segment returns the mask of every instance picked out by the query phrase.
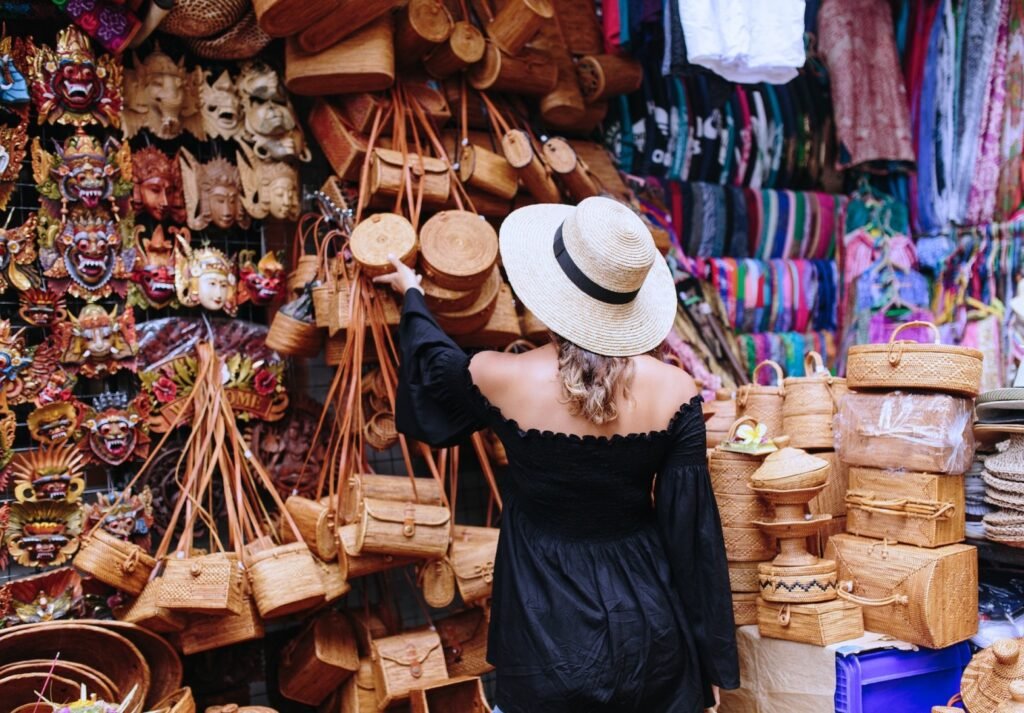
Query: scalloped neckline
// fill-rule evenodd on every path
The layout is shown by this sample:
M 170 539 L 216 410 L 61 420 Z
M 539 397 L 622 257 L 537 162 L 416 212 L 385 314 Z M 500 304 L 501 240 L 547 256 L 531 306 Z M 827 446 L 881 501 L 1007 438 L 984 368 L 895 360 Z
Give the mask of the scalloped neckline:
M 487 409 L 506 425 L 515 429 L 520 438 L 538 438 L 548 440 L 564 440 L 575 443 L 613 444 L 619 442 L 633 442 L 638 441 L 649 442 L 669 435 L 685 412 L 703 402 L 702 396 L 698 393 L 678 408 L 665 427 L 644 432 L 635 432 L 609 435 L 577 434 L 533 428 L 525 429 L 514 419 L 505 416 L 501 409 L 490 401 L 473 381 L 467 362 L 466 377 L 473 391 Z

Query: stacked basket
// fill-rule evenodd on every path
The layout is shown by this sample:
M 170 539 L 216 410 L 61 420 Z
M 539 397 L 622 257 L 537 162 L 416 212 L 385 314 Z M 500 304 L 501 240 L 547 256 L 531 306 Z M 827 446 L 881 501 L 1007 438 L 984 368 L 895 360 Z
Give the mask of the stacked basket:
M 850 468 L 847 499 L 847 533 L 832 536 L 825 555 L 837 562 L 840 588 L 863 605 L 866 629 L 930 648 L 941 648 L 967 639 L 977 631 L 977 556 L 974 548 L 963 544 L 965 506 L 963 474 L 972 464 L 974 445 L 972 429 L 973 400 L 980 386 L 982 354 L 976 350 L 939 344 L 939 331 L 931 323 L 911 322 L 896 330 L 888 344 L 856 346 L 849 350 L 847 378 L 851 392 L 843 399 L 836 423 L 838 457 Z M 903 329 L 911 326 L 930 330 L 935 343 L 923 344 L 897 339 Z

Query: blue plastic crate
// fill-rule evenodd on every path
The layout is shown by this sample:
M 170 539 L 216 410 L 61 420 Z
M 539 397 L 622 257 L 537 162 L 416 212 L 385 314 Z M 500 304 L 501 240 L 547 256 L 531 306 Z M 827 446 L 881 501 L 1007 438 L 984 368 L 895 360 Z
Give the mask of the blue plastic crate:
M 836 656 L 835 713 L 929 713 L 933 705 L 943 705 L 954 695 L 959 692 L 961 676 L 971 658 L 970 644 L 965 642 L 939 650 L 922 649 L 914 651 L 884 650 L 846 656 Z

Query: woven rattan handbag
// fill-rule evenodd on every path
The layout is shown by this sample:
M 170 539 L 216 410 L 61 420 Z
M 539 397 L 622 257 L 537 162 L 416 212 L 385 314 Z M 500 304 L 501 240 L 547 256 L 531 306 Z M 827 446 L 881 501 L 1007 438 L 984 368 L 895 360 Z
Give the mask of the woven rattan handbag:
M 812 449 L 831 449 L 834 443 L 833 430 L 833 420 L 841 399 L 846 392 L 846 380 L 832 376 L 825 367 L 821 355 L 812 350 L 804 358 L 806 377 L 789 377 L 784 380 L 785 396 L 783 407 L 783 433 L 789 437 L 793 447 Z
M 752 495 L 749 486 L 750 478 L 763 462 L 763 456 L 751 455 L 728 450 L 720 443 L 710 454 L 708 462 L 713 490 L 717 496 L 723 494 L 747 496 Z M 752 417 L 746 416 L 734 421 L 726 435 L 724 443 L 733 440 L 739 427 L 745 424 L 756 426 L 757 422 Z
M 418 478 L 412 482 L 407 476 L 356 473 L 349 476 L 347 493 L 345 497 L 345 522 L 350 524 L 358 521 L 359 506 L 364 497 L 395 502 L 405 502 L 414 501 L 428 505 L 441 506 L 443 502 L 441 487 L 438 481 L 432 478 Z
M 242 599 L 242 606 L 239 614 L 230 616 L 196 616 L 190 618 L 184 630 L 177 634 L 177 642 L 183 654 L 190 655 L 239 643 L 263 638 L 265 631 L 263 621 L 250 594 L 246 591 Z
M 768 438 L 784 435 L 783 425 L 783 409 L 786 393 L 782 368 L 774 361 L 766 360 L 756 366 L 752 375 L 753 383 L 739 387 L 737 399 L 737 412 L 740 417 L 747 416 L 766 426 Z M 776 386 L 762 386 L 757 383 L 758 374 L 766 367 L 772 369 L 776 376 Z
M 447 713 L 453 711 L 469 713 L 491 713 L 484 693 L 482 681 L 477 677 L 454 677 L 447 680 L 434 683 L 412 690 L 410 694 L 410 710 L 414 713 Z
M 758 598 L 756 620 L 761 636 L 820 646 L 827 646 L 834 643 L 858 638 L 864 635 L 865 625 L 860 606 L 841 599 L 815 604 L 773 604 Z
M 420 231 L 420 264 L 426 275 L 438 286 L 452 290 L 467 291 L 482 288 L 494 271 L 498 256 L 498 240 L 496 232 L 488 223 L 472 212 L 454 210 L 439 212 L 424 223 Z
M 388 554 L 405 557 L 426 558 L 441 558 L 448 552 L 450 512 L 445 506 L 433 506 L 410 502 L 401 503 L 392 501 L 369 498 L 364 498 L 360 504 L 359 521 L 356 544 L 359 553 Z
M 100 527 L 99 522 L 94 529 L 82 537 L 81 544 L 74 560 L 75 568 L 106 584 L 131 595 L 138 595 L 142 593 L 156 564 L 156 560 L 137 545 L 116 537 Z
M 930 648 L 941 648 L 967 639 L 977 633 L 978 570 L 976 548 L 957 544 L 931 549 L 888 543 L 847 534 L 839 534 L 831 537 L 826 548 L 826 558 L 837 561 L 840 596 L 864 607 L 865 626 L 868 630 Z
M 344 526 L 339 529 L 339 538 L 343 547 L 348 565 L 348 579 L 352 580 L 414 563 L 418 559 L 411 556 L 397 556 L 390 554 L 372 554 L 368 552 L 360 552 L 356 545 L 359 528 L 358 523 Z
M 448 671 L 451 676 L 479 676 L 495 669 L 487 661 L 488 622 L 485 610 L 477 606 L 434 622 L 441 639 Z
M 360 664 L 355 636 L 350 621 L 341 613 L 328 610 L 310 621 L 306 628 L 282 650 L 278 678 L 281 694 L 290 699 L 312 706 L 318 705 L 359 669 Z
M 497 528 L 462 526 L 455 526 L 451 548 L 451 559 L 459 592 L 465 604 L 488 600 L 491 595 L 499 532 Z
M 182 631 L 186 625 L 186 618 L 184 614 L 156 606 L 156 600 L 159 593 L 161 583 L 157 580 L 152 580 L 136 598 L 113 610 L 113 614 L 117 620 L 135 624 L 155 632 L 166 634 Z
M 398 635 L 374 640 L 371 645 L 375 692 L 379 709 L 383 710 L 395 702 L 407 699 L 411 691 L 449 678 L 442 643 L 437 633 L 430 630 L 408 631 Z
M 916 389 L 942 392 L 974 398 L 980 390 L 983 354 L 979 351 L 964 347 L 942 345 L 938 328 L 930 322 L 913 321 L 899 326 L 893 333 L 888 344 L 852 346 L 849 350 L 847 361 L 847 379 L 850 389 Z M 934 336 L 933 344 L 922 344 L 897 339 L 900 332 L 909 327 L 924 327 L 930 329 Z

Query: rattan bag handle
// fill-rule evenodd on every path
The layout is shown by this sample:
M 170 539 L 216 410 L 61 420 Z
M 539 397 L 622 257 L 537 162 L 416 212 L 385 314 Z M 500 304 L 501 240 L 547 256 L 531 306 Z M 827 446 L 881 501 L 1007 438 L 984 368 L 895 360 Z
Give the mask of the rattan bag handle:
M 930 329 L 933 335 L 933 344 L 941 344 L 941 335 L 937 326 L 931 322 L 919 320 L 915 320 L 903 324 L 897 327 L 890 336 L 888 354 L 888 360 L 891 366 L 896 367 L 901 360 L 903 351 L 903 345 L 907 343 L 915 343 L 908 340 L 896 340 L 899 333 L 908 328 L 915 327 L 924 327 Z
M 810 376 L 818 374 L 826 374 L 831 378 L 831 372 L 826 368 L 821 354 L 814 350 L 807 352 L 804 358 L 804 367 L 806 376 Z
M 840 582 L 837 591 L 838 596 L 843 599 L 860 606 L 871 607 L 889 606 L 894 604 L 904 606 L 909 605 L 909 597 L 905 594 L 894 594 L 887 597 L 876 599 L 867 598 L 852 594 L 853 586 L 853 580 L 845 580 Z
M 784 378 L 784 373 L 780 365 L 776 362 L 769 359 L 761 362 L 755 367 L 752 373 L 752 381 L 754 385 L 757 385 L 757 377 L 760 370 L 766 366 L 772 367 L 776 375 L 776 385 L 780 389 L 780 393 L 782 393 L 783 382 Z
M 734 421 L 727 434 L 725 442 L 730 442 L 735 439 L 738 428 L 746 423 L 752 424 L 755 429 L 760 424 L 753 416 L 744 416 Z

